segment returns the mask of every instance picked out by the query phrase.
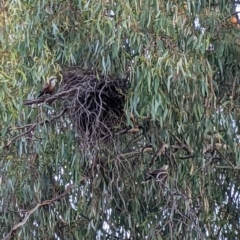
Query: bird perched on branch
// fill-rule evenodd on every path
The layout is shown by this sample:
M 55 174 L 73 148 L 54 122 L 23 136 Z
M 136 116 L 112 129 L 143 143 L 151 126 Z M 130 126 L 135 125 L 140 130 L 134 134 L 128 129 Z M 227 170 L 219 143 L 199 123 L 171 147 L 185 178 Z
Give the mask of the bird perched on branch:
M 147 174 L 147 178 L 146 178 L 145 182 L 149 181 L 151 179 L 155 179 L 157 181 L 164 183 L 166 180 L 168 176 L 168 170 L 169 166 L 168 165 L 164 165 L 163 167 Z
M 54 91 L 56 85 L 57 79 L 57 77 L 56 76 L 52 76 L 49 78 L 49 82 L 44 84 L 41 91 L 40 90 L 40 94 L 37 96 L 39 97 L 46 94 L 52 94 Z

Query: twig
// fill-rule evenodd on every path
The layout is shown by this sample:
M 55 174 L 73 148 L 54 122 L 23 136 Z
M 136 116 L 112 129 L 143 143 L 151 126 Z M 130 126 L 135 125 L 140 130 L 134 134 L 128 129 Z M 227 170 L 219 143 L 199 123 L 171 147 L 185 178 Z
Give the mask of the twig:
M 32 131 L 36 126 L 36 124 L 34 124 L 30 127 L 31 128 L 26 131 L 14 137 L 10 140 L 9 141 L 4 147 L 4 149 L 7 149 L 11 143 L 15 140 L 28 133 Z
M 21 127 L 19 127 L 19 129 L 27 127 L 29 127 L 31 128 L 26 131 L 14 137 L 10 140 L 9 141 L 4 147 L 5 149 L 9 147 L 12 142 L 22 136 L 25 135 L 35 129 L 38 124 L 41 126 L 47 123 L 51 123 L 52 122 L 56 119 L 62 116 L 67 110 L 67 109 L 66 107 L 63 111 L 49 120 L 45 120 L 39 123 L 29 124 L 25 126 Z
M 214 34 L 214 38 L 215 36 L 216 38 L 219 33 L 221 29 L 222 23 L 226 21 L 226 20 L 232 16 L 236 15 L 236 14 L 240 13 L 239 11 L 237 11 L 229 15 L 222 20 L 216 25 L 218 26 L 215 26 L 215 29 L 218 31 Z
M 220 152 L 216 147 L 215 149 L 218 153 L 229 165 L 229 167 L 230 165 L 233 170 L 235 168 L 233 164 Z
M 27 212 L 27 210 L 19 210 L 17 211 L 13 210 L 2 204 L 0 204 L 0 206 L 1 206 L 6 209 L 10 212 L 17 213 Z
M 43 95 L 43 97 L 38 98 L 30 100 L 28 100 L 24 101 L 24 105 L 28 106 L 29 105 L 44 103 L 47 103 L 52 102 L 57 99 L 63 96 L 67 96 L 65 95 L 76 91 L 77 90 L 73 88 L 73 89 L 68 90 L 66 91 L 62 91 L 59 93 L 57 93 L 53 95 Z
M 171 145 L 172 148 L 181 149 L 182 149 L 188 152 L 188 154 L 193 154 L 194 151 L 191 149 L 191 147 L 184 143 L 176 136 L 170 131 L 169 131 L 172 136 L 174 137 L 177 142 L 178 142 L 179 146 L 173 145 Z
M 9 240 L 12 236 L 13 233 L 19 228 L 24 225 L 32 214 L 40 207 L 46 205 L 48 205 L 59 200 L 63 198 L 70 193 L 70 192 L 73 187 L 73 185 L 69 185 L 63 194 L 61 194 L 49 200 L 46 200 L 41 203 L 37 203 L 35 207 L 28 211 L 27 211 L 23 220 L 17 224 L 13 226 L 9 233 L 1 240 Z
M 165 154 L 165 149 L 169 147 L 168 144 L 164 143 L 166 142 L 161 141 L 160 145 L 156 152 L 154 154 L 152 158 L 148 168 L 150 169 L 153 165 L 159 155 L 164 154 Z
M 134 151 L 134 150 L 132 151 L 123 153 L 118 155 L 114 158 L 109 160 L 109 162 L 113 161 L 117 158 L 121 157 L 125 157 L 129 155 L 140 155 L 142 153 L 151 152 L 153 150 L 152 147 L 147 147 L 149 148 L 145 148 Z

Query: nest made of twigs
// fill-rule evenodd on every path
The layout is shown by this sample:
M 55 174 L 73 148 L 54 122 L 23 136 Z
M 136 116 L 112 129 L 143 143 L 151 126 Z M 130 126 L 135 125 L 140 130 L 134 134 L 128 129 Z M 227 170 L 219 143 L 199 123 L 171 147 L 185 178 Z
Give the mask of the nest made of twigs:
M 124 115 L 125 94 L 128 87 L 127 79 L 112 77 L 114 76 L 100 74 L 98 71 L 89 71 L 80 69 L 75 67 L 66 69 L 62 71 L 63 79 L 57 94 L 61 96 L 64 101 L 64 105 L 67 106 L 70 118 L 76 132 L 85 142 L 95 142 L 102 139 L 107 139 L 115 134 L 115 132 L 121 128 L 122 123 L 122 119 Z

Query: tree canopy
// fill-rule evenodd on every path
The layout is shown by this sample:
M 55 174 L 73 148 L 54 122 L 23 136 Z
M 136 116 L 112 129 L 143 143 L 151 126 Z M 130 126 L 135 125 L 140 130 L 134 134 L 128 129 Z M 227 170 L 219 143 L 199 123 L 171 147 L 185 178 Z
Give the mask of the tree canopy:
M 2 239 L 195 239 L 237 239 L 240 233 L 239 188 L 240 153 L 239 149 L 240 99 L 239 93 L 240 71 L 240 24 L 234 1 L 223 0 L 164 0 L 160 1 L 152 0 L 91 0 L 11 1 L 5 0 L 0 2 L 0 134 L 0 235 Z M 42 86 L 52 74 L 58 77 L 57 86 L 53 94 L 37 97 Z

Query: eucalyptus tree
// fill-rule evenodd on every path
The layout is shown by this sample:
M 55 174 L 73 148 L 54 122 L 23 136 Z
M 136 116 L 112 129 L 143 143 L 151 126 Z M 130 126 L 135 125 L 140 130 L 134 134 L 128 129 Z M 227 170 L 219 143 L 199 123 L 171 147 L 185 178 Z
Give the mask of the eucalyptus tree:
M 235 239 L 239 234 L 239 173 L 239 59 L 240 31 L 234 2 L 223 0 L 183 1 L 128 0 L 124 1 L 96 0 L 5 1 L 0 2 L 0 49 L 1 53 L 0 80 L 0 120 L 1 142 L 0 181 L 0 233 L 3 239 L 200 239 Z M 44 82 L 53 75 L 59 79 L 54 94 L 37 97 Z

